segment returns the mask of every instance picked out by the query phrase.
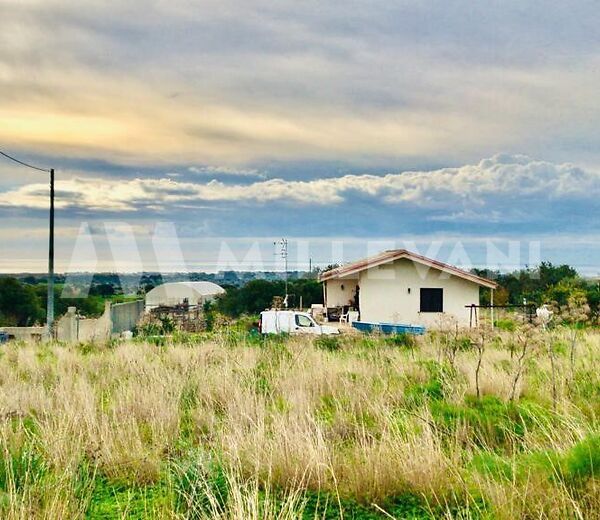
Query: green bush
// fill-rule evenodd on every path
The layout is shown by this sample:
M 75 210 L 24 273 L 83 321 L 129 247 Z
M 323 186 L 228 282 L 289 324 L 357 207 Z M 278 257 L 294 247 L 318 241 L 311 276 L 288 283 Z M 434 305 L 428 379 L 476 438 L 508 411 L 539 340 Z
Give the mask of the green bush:
M 565 456 L 563 464 L 563 472 L 570 483 L 579 483 L 590 478 L 600 478 L 600 434 L 596 434 L 588 437 L 574 446 Z
M 542 409 L 530 403 L 522 402 L 517 404 L 504 402 L 494 396 L 485 396 L 480 399 L 470 396 L 466 396 L 464 404 L 455 404 L 442 401 L 433 401 L 430 406 L 435 421 L 447 430 L 454 431 L 459 425 L 463 425 L 472 430 L 471 437 L 476 445 L 492 448 L 509 448 L 515 439 L 524 436 L 527 429 L 547 423 L 549 419 Z
M 513 320 L 509 318 L 502 318 L 501 319 L 497 319 L 494 323 L 495 327 L 501 330 L 512 332 L 514 332 L 517 328 L 517 323 Z
M 329 352 L 337 351 L 341 349 L 341 342 L 339 338 L 335 336 L 331 335 L 323 335 L 317 337 L 314 342 L 314 345 L 318 348 L 322 350 L 331 351 Z
M 548 450 L 529 453 L 517 453 L 512 456 L 503 456 L 493 452 L 487 451 L 476 454 L 471 462 L 471 466 L 478 472 L 487 474 L 496 479 L 523 482 L 529 480 L 532 474 L 544 475 L 551 480 L 560 480 L 571 486 L 581 487 L 590 479 L 597 479 L 600 475 L 600 435 L 593 435 L 576 444 L 564 454 L 554 451 Z
M 411 334 L 403 333 L 386 336 L 384 339 L 384 343 L 387 345 L 404 349 L 413 349 L 417 346 L 417 342 L 415 336 Z
M 438 379 L 432 379 L 424 384 L 416 384 L 408 385 L 405 389 L 405 397 L 408 402 L 417 405 L 421 405 L 430 400 L 438 401 L 444 399 L 444 388 L 442 382 Z

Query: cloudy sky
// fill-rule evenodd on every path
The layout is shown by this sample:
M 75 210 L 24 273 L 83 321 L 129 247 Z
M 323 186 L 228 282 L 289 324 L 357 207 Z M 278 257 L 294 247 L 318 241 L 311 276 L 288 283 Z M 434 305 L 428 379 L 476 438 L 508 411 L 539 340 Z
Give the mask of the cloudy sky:
M 257 246 L 266 263 L 274 262 L 273 239 L 288 237 L 293 265 L 348 260 L 380 248 L 407 246 L 454 263 L 494 264 L 496 258 L 510 257 L 523 264 L 542 259 L 572 263 L 589 274 L 599 272 L 600 236 L 600 12 L 595 1 L 376 1 L 315 2 L 218 0 L 125 0 L 120 2 L 60 0 L 0 0 L 0 149 L 33 163 L 57 168 L 57 252 L 59 269 L 86 268 L 81 244 L 92 244 L 100 268 L 209 268 L 226 257 L 253 268 Z M 44 175 L 0 160 L 0 271 L 44 270 L 48 190 Z

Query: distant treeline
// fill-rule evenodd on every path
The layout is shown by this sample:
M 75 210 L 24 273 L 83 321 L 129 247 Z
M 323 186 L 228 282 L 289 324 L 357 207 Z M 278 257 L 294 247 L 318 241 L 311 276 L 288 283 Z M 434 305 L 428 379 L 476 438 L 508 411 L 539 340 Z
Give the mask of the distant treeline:
M 600 284 L 580 277 L 575 269 L 567 265 L 555 265 L 544 261 L 538 267 L 521 270 L 506 274 L 484 270 L 475 270 L 477 274 L 493 279 L 499 284 L 494 297 L 494 304 L 521 304 L 525 301 L 537 305 L 553 302 L 564 306 L 572 296 L 577 296 L 579 301 L 586 300 L 594 315 L 598 314 L 600 303 Z M 47 293 L 45 280 L 21 278 L 0 277 L 0 325 L 26 326 L 44 322 Z M 227 292 L 212 305 L 213 309 L 228 316 L 235 317 L 245 314 L 255 315 L 271 305 L 275 296 L 284 297 L 286 284 L 280 279 L 258 279 L 254 278 L 242 285 L 221 283 Z M 82 315 L 96 316 L 102 313 L 105 300 L 122 301 L 122 292 L 117 275 L 105 275 L 94 278 L 93 284 L 86 297 L 62 298 L 62 284 L 58 283 L 56 288 L 55 307 L 57 316 L 64 314 L 69 306 L 76 306 Z M 292 307 L 308 307 L 312 304 L 323 303 L 323 288 L 313 275 L 302 278 L 291 278 L 288 285 L 288 304 Z M 141 293 L 163 281 L 157 277 L 146 276 Z M 490 299 L 489 290 L 482 290 L 481 303 L 488 303 Z M 255 278 L 258 273 L 251 273 Z
M 45 323 L 46 319 L 47 291 L 47 283 L 28 284 L 15 278 L 3 277 L 0 281 L 0 326 L 31 326 Z M 81 315 L 95 317 L 99 316 L 104 310 L 104 302 L 108 299 L 115 301 L 123 300 L 123 296 L 110 284 L 101 284 L 92 286 L 85 297 L 63 297 L 63 285 L 59 283 L 55 287 L 55 315 L 58 317 L 66 313 L 68 307 L 72 306 L 76 307 Z
M 499 286 L 494 295 L 494 304 L 514 304 L 519 305 L 525 302 L 537 305 L 548 303 L 555 303 L 561 306 L 566 305 L 570 297 L 577 296 L 586 300 L 594 314 L 598 314 L 600 302 L 600 286 L 598 280 L 592 281 L 581 277 L 574 268 L 567 265 L 554 265 L 549 262 L 542 262 L 539 266 L 504 274 L 487 270 L 474 270 L 477 274 L 491 279 L 497 282 Z M 489 303 L 489 290 L 484 290 L 482 294 L 482 303 Z
M 215 309 L 229 316 L 235 317 L 245 314 L 258 314 L 263 310 L 270 307 L 275 297 L 281 297 L 285 295 L 285 282 L 280 280 L 273 281 L 257 279 L 249 282 L 242 287 L 224 286 L 226 294 L 218 298 L 214 305 Z M 297 307 L 301 306 L 307 308 L 314 304 L 323 303 L 323 291 L 322 286 L 315 278 L 291 279 L 288 284 L 288 306 Z

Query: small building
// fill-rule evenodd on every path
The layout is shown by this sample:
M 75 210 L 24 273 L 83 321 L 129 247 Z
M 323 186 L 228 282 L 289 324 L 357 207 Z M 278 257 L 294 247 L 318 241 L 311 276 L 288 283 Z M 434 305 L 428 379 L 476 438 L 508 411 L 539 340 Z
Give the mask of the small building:
M 466 271 L 411 252 L 404 249 L 384 251 L 375 256 L 345 265 L 322 273 L 319 279 L 323 282 L 325 304 L 328 309 L 337 308 L 344 312 L 350 309 L 358 310 L 361 321 L 380 323 L 398 323 L 434 326 L 446 318 L 465 326 L 470 325 L 471 311 L 468 306 L 479 304 L 479 288 L 484 287 L 493 291 L 497 286 L 494 282 Z
M 202 305 L 207 302 L 226 292 L 223 288 L 214 283 L 206 281 L 197 281 L 195 282 L 182 282 L 166 283 L 156 287 L 149 291 L 146 295 L 145 306 L 147 311 L 159 307 L 172 307 L 182 305 L 195 306 Z

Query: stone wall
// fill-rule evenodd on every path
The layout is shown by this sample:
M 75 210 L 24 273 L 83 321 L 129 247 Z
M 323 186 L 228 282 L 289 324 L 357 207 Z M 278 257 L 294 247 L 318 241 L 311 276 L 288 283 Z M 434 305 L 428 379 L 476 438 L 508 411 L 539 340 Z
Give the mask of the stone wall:
M 27 341 L 39 341 L 47 339 L 47 331 L 46 327 L 2 327 L 2 331 L 7 333 L 10 339 L 20 340 Z
M 106 302 L 104 312 L 98 319 L 84 318 L 77 315 L 76 307 L 70 307 L 65 315 L 58 320 L 56 327 L 56 340 L 67 342 L 101 342 L 110 339 L 113 335 L 117 335 L 127 330 L 132 330 L 143 314 L 144 306 L 144 301 L 135 301 L 121 304 L 113 304 Z
M 110 317 L 112 324 L 111 334 L 119 334 L 125 331 L 131 331 L 136 327 L 144 312 L 145 308 L 145 304 L 143 300 L 139 300 L 137 301 L 115 304 L 112 305 L 110 311 Z

